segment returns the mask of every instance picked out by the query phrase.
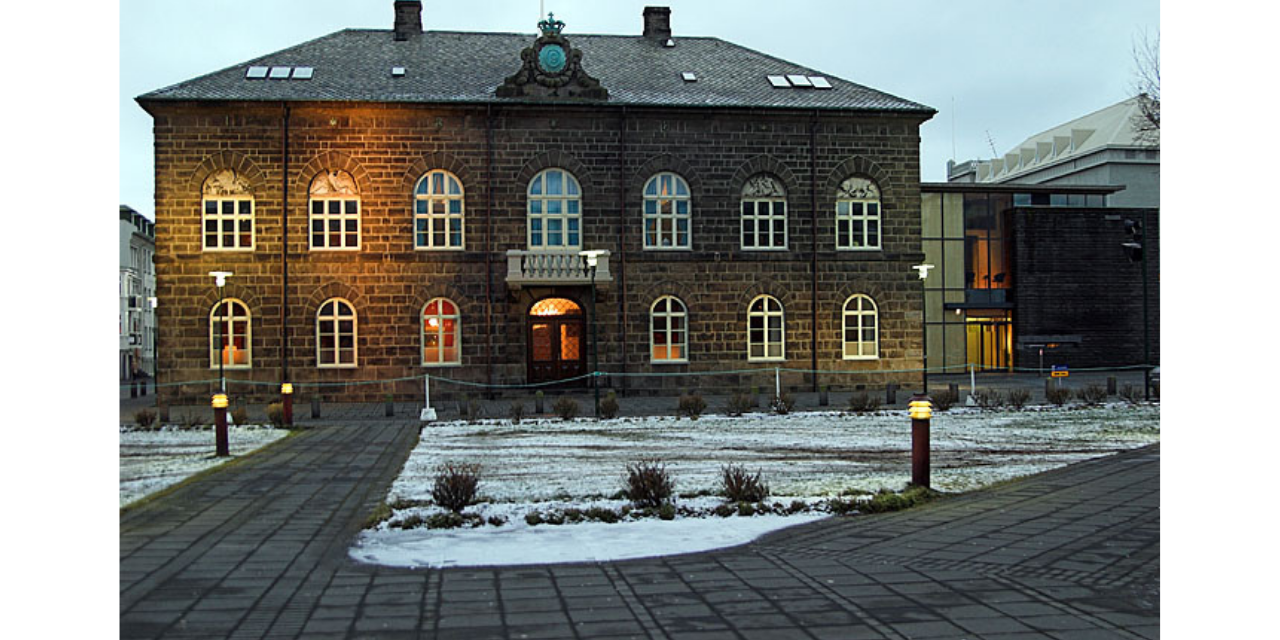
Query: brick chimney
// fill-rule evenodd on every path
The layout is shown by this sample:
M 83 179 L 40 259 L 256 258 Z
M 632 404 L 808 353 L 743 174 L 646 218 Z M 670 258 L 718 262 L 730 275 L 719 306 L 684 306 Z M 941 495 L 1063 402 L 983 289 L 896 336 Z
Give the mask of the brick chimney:
M 643 37 L 654 42 L 664 43 L 671 38 L 670 7 L 645 7 L 643 12 L 644 26 Z
M 421 34 L 423 30 L 421 17 L 422 5 L 419 0 L 395 0 L 394 5 L 395 18 L 394 25 L 394 37 L 396 41 L 404 41 L 413 36 Z

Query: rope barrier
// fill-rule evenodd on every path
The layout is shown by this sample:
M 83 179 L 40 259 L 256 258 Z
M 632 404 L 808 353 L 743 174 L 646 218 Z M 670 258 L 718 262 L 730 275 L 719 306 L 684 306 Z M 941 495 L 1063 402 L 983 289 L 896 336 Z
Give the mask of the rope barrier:
M 382 379 L 327 382 L 292 382 L 295 388 L 325 388 L 368 385 L 380 385 L 428 379 L 433 382 L 462 386 L 495 389 L 532 389 L 574 382 L 598 377 L 619 378 L 720 376 L 741 375 L 775 375 L 779 372 L 826 375 L 870 375 L 940 373 L 951 371 L 969 372 L 971 364 L 923 368 L 867 370 L 833 370 L 780 367 L 758 367 L 742 369 L 702 371 L 638 372 L 619 372 L 597 371 L 559 380 L 517 384 L 492 384 L 455 379 L 425 373 L 412 376 Z M 1151 365 L 1136 364 L 1107 367 L 1073 368 L 1070 372 L 1087 373 L 1114 371 L 1141 371 L 1154 367 Z M 219 384 L 218 378 L 159 383 L 149 379 L 141 381 L 156 389 L 192 385 Z M 1046 373 L 1048 369 L 1020 367 L 976 367 L 975 371 L 981 373 Z M 278 387 L 280 382 L 224 378 L 227 385 Z M 119 384 L 121 390 L 127 389 L 135 385 L 136 381 Z

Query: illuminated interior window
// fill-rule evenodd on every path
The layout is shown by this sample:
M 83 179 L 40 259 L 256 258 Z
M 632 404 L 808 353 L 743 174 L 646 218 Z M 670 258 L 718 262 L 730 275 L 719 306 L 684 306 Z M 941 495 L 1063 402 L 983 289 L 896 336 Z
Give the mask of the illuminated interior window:
M 317 351 L 317 362 L 319 367 L 328 368 L 355 367 L 357 362 L 357 317 L 354 309 L 348 301 L 338 298 L 326 300 L 319 308 L 316 319 Z
M 687 362 L 687 311 L 685 306 L 679 299 L 672 296 L 664 296 L 657 299 L 651 307 L 651 358 L 653 362 Z
M 443 170 L 432 170 L 422 177 L 415 188 L 414 201 L 415 245 L 416 249 L 464 249 L 464 195 L 461 183 L 453 174 Z
M 581 315 L 582 313 L 581 307 L 574 302 L 570 300 L 562 298 L 549 298 L 538 301 L 531 309 L 529 315 L 540 316 Z
M 843 358 L 847 360 L 862 359 L 878 359 L 878 311 L 873 300 L 865 295 L 857 294 L 847 299 L 843 311 Z
M 358 250 L 360 246 L 360 196 L 356 183 L 350 174 L 344 171 L 331 171 L 320 174 L 312 181 L 309 192 L 310 198 L 309 202 L 310 246 L 311 250 Z
M 563 169 L 554 168 L 542 171 L 531 180 L 527 192 L 528 210 L 528 246 L 530 250 L 551 249 L 581 249 L 581 189 L 575 177 Z
M 211 174 L 202 185 L 202 234 L 204 250 L 252 250 L 254 246 L 254 199 L 249 189 L 248 182 L 231 169 L 225 169 Z
M 838 249 L 861 250 L 876 250 L 881 248 L 881 215 L 880 192 L 877 186 L 867 178 L 848 178 L 841 184 L 836 196 L 836 243 Z
M 748 179 L 741 194 L 741 247 L 748 250 L 769 249 L 787 249 L 787 219 L 786 192 L 780 180 L 772 176 L 761 174 Z
M 219 357 L 221 357 L 223 368 L 251 368 L 251 319 L 246 305 L 238 299 L 226 299 L 214 305 L 210 313 L 210 351 L 209 355 L 210 367 L 215 369 L 219 367 Z
M 646 184 L 643 190 L 643 199 L 644 249 L 689 249 L 691 245 L 690 231 L 691 199 L 688 185 L 684 179 L 677 174 L 664 172 L 653 176 Z
M 456 304 L 446 298 L 435 298 L 426 303 L 422 316 L 422 333 L 423 353 L 422 362 L 423 366 L 460 364 L 460 315 Z
M 783 307 L 777 299 L 767 295 L 761 295 L 753 300 L 748 307 L 748 361 L 776 361 L 785 359 L 785 321 Z

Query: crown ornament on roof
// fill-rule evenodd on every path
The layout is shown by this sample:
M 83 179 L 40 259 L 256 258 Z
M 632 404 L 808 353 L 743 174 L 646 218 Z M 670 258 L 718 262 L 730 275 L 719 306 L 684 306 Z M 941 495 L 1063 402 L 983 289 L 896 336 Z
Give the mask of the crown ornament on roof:
M 539 22 L 538 27 L 544 36 L 555 35 L 559 35 L 562 31 L 565 25 L 564 21 L 555 20 L 553 12 L 549 12 L 547 19 Z

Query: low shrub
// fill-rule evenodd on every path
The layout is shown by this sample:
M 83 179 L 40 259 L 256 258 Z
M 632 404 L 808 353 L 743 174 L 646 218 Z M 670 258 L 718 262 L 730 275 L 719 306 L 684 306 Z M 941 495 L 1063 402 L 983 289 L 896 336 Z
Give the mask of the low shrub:
M 274 428 L 282 428 L 285 426 L 284 413 L 284 407 L 282 402 L 275 402 L 267 405 L 266 410 L 267 419 Z
M 380 502 L 374 509 L 366 519 L 364 524 L 364 528 L 369 529 L 375 528 L 381 523 L 390 519 L 394 513 L 392 507 L 385 502 Z
M 689 394 L 683 394 L 678 398 L 677 415 L 686 417 L 692 420 L 696 420 L 700 417 L 708 405 L 698 392 L 695 391 Z
M 670 503 L 665 503 L 658 507 L 658 515 L 659 519 L 667 521 L 673 520 L 676 514 L 676 508 Z
M 992 410 L 1003 407 L 1006 401 L 1004 392 L 994 389 L 985 389 L 975 393 L 975 399 L 979 407 L 983 409 Z
M 569 421 L 575 418 L 579 414 L 580 410 L 579 404 L 573 399 L 567 396 L 560 396 L 553 405 L 553 411 L 564 421 Z
M 1075 392 L 1076 397 L 1082 402 L 1087 405 L 1099 405 L 1105 402 L 1107 395 L 1106 390 L 1102 385 L 1096 384 L 1089 384 Z
M 157 415 L 155 411 L 144 408 L 134 412 L 134 421 L 137 426 L 144 429 L 149 429 L 156 421 Z
M 1030 399 L 1031 395 L 1030 391 L 1025 389 L 1010 389 L 1007 394 L 1008 404 L 1016 409 L 1022 409 L 1027 405 Z
M 721 492 L 729 502 L 759 502 L 765 500 L 769 495 L 769 486 L 761 480 L 761 471 L 752 474 L 743 466 L 729 464 L 721 467 Z
M 525 407 L 521 401 L 515 401 L 511 403 L 508 414 L 512 424 L 519 424 L 522 420 L 525 414 Z
M 585 515 L 587 519 L 609 523 L 616 523 L 620 518 L 618 512 L 611 509 L 600 507 L 591 507 L 586 510 Z
M 731 395 L 726 404 L 725 411 L 727 415 L 737 417 L 751 411 L 756 405 L 756 399 L 750 394 L 740 392 L 736 392 Z
M 928 488 L 917 486 L 912 486 L 899 493 L 886 490 L 882 490 L 874 495 L 871 499 L 860 504 L 858 510 L 863 513 L 882 513 L 910 508 L 934 500 L 942 494 Z
M 243 425 L 247 424 L 249 420 L 248 415 L 248 409 L 243 406 L 237 406 L 229 412 L 232 424 L 237 425 Z
M 532 526 L 536 526 L 545 522 L 540 512 L 533 511 L 525 514 L 525 520 L 528 525 Z
M 1127 384 L 1120 388 L 1119 394 L 1122 399 L 1129 404 L 1137 404 L 1143 400 L 1143 393 L 1141 389 L 1131 384 Z
M 771 408 L 777 415 L 784 415 L 791 412 L 795 405 L 795 398 L 787 392 L 782 392 L 771 400 Z
M 879 410 L 880 406 L 880 399 L 863 391 L 859 391 L 851 395 L 848 402 L 848 411 L 852 413 L 867 413 Z
M 949 389 L 940 390 L 930 395 L 933 408 L 938 411 L 946 411 L 953 407 L 958 400 L 958 393 Z
M 620 409 L 619 403 L 615 392 L 609 391 L 605 398 L 600 400 L 597 411 L 597 415 L 602 419 L 613 419 L 618 416 Z
M 1046 399 L 1055 406 L 1061 406 L 1069 402 L 1072 395 L 1071 390 L 1052 383 L 1046 390 Z
M 656 459 L 642 459 L 626 466 L 626 483 L 628 499 L 637 507 L 658 508 L 669 503 L 674 492 L 675 484 L 663 462 Z
M 181 418 L 181 424 L 188 429 L 198 429 L 204 425 L 202 418 L 197 413 L 191 412 L 186 412 Z
M 479 464 L 447 462 L 437 467 L 432 496 L 436 504 L 455 513 L 459 513 L 474 501 L 477 494 L 481 468 Z
M 493 515 L 487 519 L 488 524 L 495 527 L 500 527 L 506 524 L 507 520 L 506 518 L 501 516 Z

